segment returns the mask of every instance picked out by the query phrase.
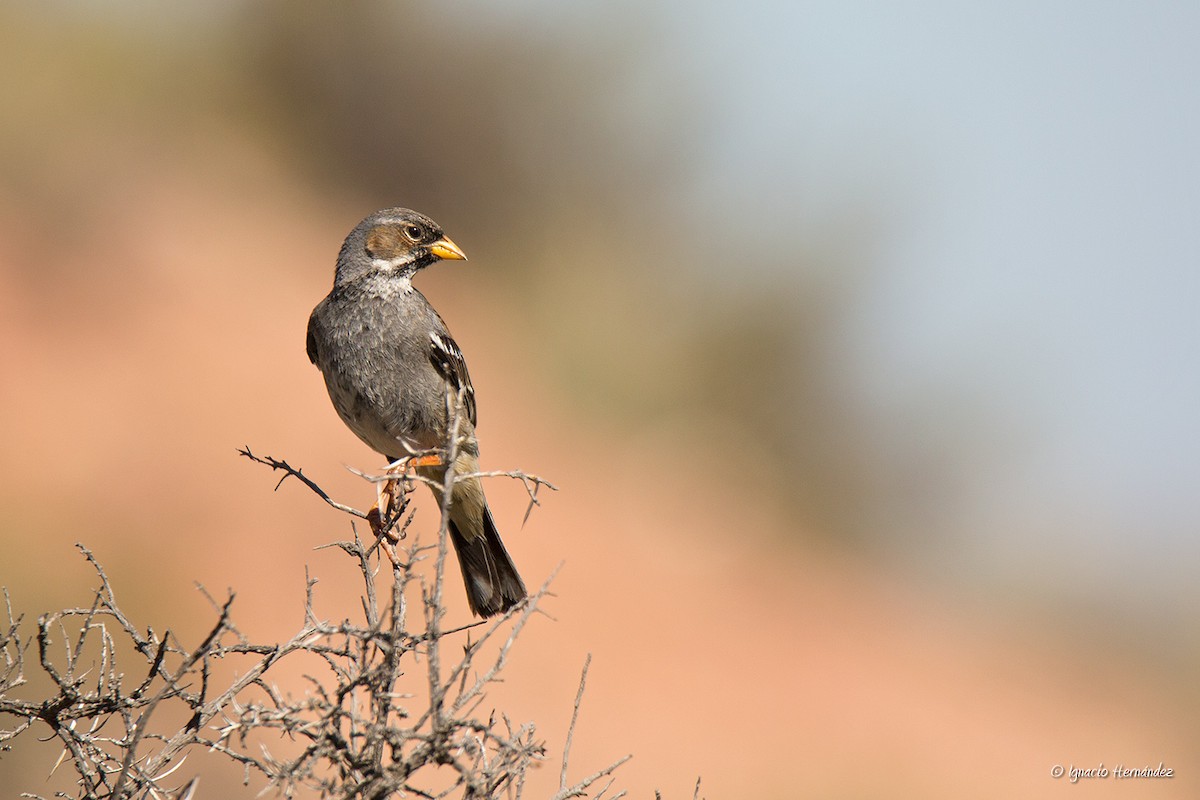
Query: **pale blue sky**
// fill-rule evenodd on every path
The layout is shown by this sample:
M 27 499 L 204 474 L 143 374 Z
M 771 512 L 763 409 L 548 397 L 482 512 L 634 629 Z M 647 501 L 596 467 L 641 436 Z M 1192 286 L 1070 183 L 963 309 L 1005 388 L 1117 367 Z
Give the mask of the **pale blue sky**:
M 1200 158 L 1200 5 L 1190 3 L 992 2 L 661 2 L 655 6 L 560 5 L 530 0 L 504 12 L 559 35 L 586 37 L 591 24 L 624 24 L 655 43 L 651 67 L 631 91 L 631 124 L 655 125 L 639 92 L 669 104 L 671 96 L 702 99 L 692 174 L 678 201 L 696 217 L 739 214 L 757 242 L 820 240 L 823 225 L 850 210 L 865 209 L 879 230 L 867 253 L 870 278 L 835 341 L 847 395 L 878 421 L 877 450 L 898 472 L 927 467 L 945 485 L 946 503 L 912 503 L 901 480 L 879 514 L 903 554 L 906 532 L 935 532 L 941 551 L 908 555 L 969 582 L 988 577 L 998 586 L 1164 607 L 1200 599 Z M 779 281 L 788 268 L 777 259 L 747 260 L 734 240 L 721 264 L 740 263 L 728 281 Z

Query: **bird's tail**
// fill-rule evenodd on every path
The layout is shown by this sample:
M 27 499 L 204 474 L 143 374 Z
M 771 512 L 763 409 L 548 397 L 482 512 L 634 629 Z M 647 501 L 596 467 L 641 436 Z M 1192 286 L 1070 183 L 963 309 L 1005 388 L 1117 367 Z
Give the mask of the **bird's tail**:
M 526 597 L 526 589 L 512 560 L 502 542 L 489 509 L 483 505 L 483 535 L 470 539 L 463 535 L 452 518 L 449 522 L 449 531 L 462 571 L 470 607 L 473 613 L 484 618 L 506 611 Z

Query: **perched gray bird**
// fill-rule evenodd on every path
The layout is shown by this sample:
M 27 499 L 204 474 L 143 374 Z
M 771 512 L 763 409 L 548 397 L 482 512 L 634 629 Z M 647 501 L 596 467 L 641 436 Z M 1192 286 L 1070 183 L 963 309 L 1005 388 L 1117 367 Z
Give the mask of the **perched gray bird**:
M 346 239 L 339 254 L 332 291 L 314 308 L 308 323 L 307 350 L 310 360 L 322 371 L 328 392 L 338 415 L 361 440 L 392 462 L 430 451 L 446 449 L 456 406 L 461 402 L 456 475 L 478 472 L 478 446 L 475 436 L 476 400 L 464 358 L 440 316 L 411 282 L 416 272 L 442 259 L 464 260 L 465 256 L 432 219 L 406 208 L 381 209 L 360 222 Z M 497 531 L 478 478 L 456 481 L 449 510 L 449 532 L 461 566 L 471 611 L 484 618 L 507 610 L 527 596 L 525 587 Z M 426 455 L 412 460 L 417 473 L 441 484 L 446 469 L 440 458 Z

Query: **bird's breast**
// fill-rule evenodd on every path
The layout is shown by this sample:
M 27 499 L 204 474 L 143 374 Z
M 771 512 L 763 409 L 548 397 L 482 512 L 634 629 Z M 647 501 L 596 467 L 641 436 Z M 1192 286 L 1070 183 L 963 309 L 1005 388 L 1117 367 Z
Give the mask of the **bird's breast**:
M 439 446 L 445 430 L 443 391 L 428 360 L 427 344 L 421 337 L 411 309 L 388 298 L 366 296 L 345 304 L 331 304 L 322 316 L 323 341 L 319 345 L 319 360 L 331 401 L 347 426 L 366 444 L 386 456 L 398 456 Z

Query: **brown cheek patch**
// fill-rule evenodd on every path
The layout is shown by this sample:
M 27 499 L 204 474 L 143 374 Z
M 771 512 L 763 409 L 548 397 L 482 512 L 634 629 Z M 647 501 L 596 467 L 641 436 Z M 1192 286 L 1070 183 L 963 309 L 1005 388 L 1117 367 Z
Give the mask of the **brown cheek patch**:
M 366 248 L 372 257 L 388 260 L 398 256 L 402 242 L 400 231 L 394 226 L 382 225 L 373 228 L 367 233 Z

